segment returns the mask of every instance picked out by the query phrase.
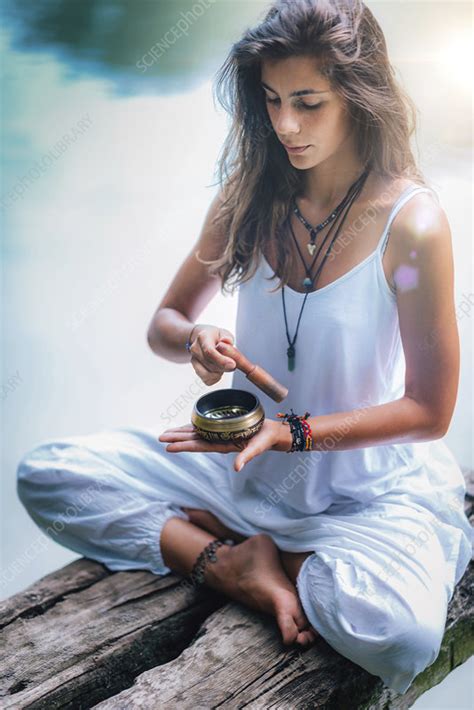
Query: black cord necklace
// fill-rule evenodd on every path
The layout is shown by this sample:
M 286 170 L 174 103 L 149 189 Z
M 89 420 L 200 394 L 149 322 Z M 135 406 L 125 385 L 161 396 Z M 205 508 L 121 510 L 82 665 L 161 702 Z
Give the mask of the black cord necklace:
M 317 234 L 324 226 L 328 224 L 334 214 L 338 217 L 343 210 L 352 199 L 354 193 L 360 194 L 357 192 L 360 183 L 362 188 L 366 178 L 366 174 L 364 172 L 349 188 L 345 196 L 332 214 L 320 225 L 314 227 L 306 221 L 301 214 L 304 225 L 311 233 L 311 239 L 313 239 L 313 234 Z M 309 269 L 302 254 L 291 224 L 291 218 L 288 222 L 291 234 L 306 272 L 306 276 L 302 283 L 303 287 L 308 290 L 312 288 L 314 281 L 320 273 L 320 268 L 315 277 L 312 277 L 312 269 L 317 260 L 322 247 L 330 235 L 334 225 L 329 229 L 313 260 Z M 307 245 L 308 250 L 312 249 L 310 253 L 313 254 L 315 246 L 310 243 Z M 325 255 L 321 268 L 324 263 L 327 255 Z M 338 230 L 341 228 L 343 221 L 339 226 Z M 338 238 L 336 233 L 335 238 Z
M 298 218 L 310 233 L 310 241 L 307 245 L 307 249 L 312 257 L 316 248 L 315 241 L 318 234 L 323 229 L 339 215 L 343 208 L 345 201 L 347 198 L 347 193 L 346 195 L 329 216 L 321 223 L 315 226 L 311 225 L 304 217 L 297 206 L 295 198 L 292 199 L 293 212 Z
M 291 214 L 289 213 L 285 221 L 288 225 L 292 236 L 296 244 L 300 256 L 303 262 L 307 275 L 303 282 L 303 284 L 307 290 L 298 316 L 296 330 L 292 340 L 289 335 L 285 301 L 284 292 L 284 285 L 282 288 L 282 298 L 287 340 L 289 345 L 287 349 L 288 365 L 288 370 L 292 372 L 295 368 L 295 344 L 302 314 L 310 288 L 315 284 L 320 274 L 325 262 L 338 235 L 353 203 L 362 190 L 370 170 L 366 169 L 356 181 L 351 185 L 342 201 L 326 221 L 326 226 L 330 221 L 333 221 L 325 237 L 319 247 L 316 255 L 312 261 L 311 266 L 308 268 L 295 237 L 291 223 Z M 328 239 L 337 222 L 337 218 L 343 213 L 345 207 L 346 209 L 324 256 L 313 278 L 312 273 L 313 267 L 318 258 L 322 248 Z M 317 228 L 319 232 L 323 227 L 314 227 L 307 222 L 309 228 L 313 233 Z M 332 220 L 330 219 L 337 209 L 336 217 Z

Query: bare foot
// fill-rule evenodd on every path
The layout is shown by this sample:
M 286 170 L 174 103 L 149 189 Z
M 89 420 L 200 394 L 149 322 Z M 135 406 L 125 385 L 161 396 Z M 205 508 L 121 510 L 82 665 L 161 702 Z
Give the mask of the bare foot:
M 222 537 L 229 538 L 238 543 L 242 542 L 248 538 L 232 530 L 226 526 L 213 514 L 206 510 L 183 507 L 181 509 L 187 513 L 190 519 L 190 522 L 218 537 Z
M 234 546 L 223 546 L 217 549 L 218 562 L 207 564 L 205 580 L 208 585 L 241 602 L 252 608 L 268 613 L 275 617 L 281 632 L 284 644 L 297 643 L 304 646 L 309 646 L 319 634 L 311 627 L 302 607 L 295 587 L 287 576 L 281 565 L 278 548 L 267 534 L 257 534 Z

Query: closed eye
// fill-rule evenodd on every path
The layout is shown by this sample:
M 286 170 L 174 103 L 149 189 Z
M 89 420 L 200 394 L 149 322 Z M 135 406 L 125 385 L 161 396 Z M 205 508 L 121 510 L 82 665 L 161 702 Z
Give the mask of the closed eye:
M 310 110 L 315 110 L 320 108 L 324 103 L 325 102 L 320 102 L 317 104 L 307 104 L 303 102 L 301 102 L 296 104 L 298 108 L 302 108 Z M 265 99 L 267 103 L 272 104 L 276 104 L 280 102 L 280 99 L 272 99 L 266 96 Z

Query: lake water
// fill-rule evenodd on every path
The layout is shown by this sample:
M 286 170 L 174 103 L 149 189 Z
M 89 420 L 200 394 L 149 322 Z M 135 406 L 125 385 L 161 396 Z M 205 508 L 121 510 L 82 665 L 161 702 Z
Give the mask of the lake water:
M 196 239 L 216 186 L 214 167 L 228 127 L 227 117 L 212 104 L 211 78 L 243 27 L 254 23 L 266 2 L 201 2 L 205 9 L 164 52 L 165 34 L 193 4 L 150 2 L 124 3 L 103 1 L 94 5 L 74 3 L 35 4 L 27 15 L 11 2 L 4 2 L 5 24 L 0 38 L 3 62 L 3 169 L 1 189 L 3 289 L 2 402 L 2 598 L 15 592 L 78 556 L 48 540 L 40 551 L 30 556 L 29 545 L 41 535 L 18 501 L 15 488 L 16 465 L 23 454 L 41 440 L 117 426 L 152 427 L 159 434 L 168 424 L 170 411 L 177 426 L 190 420 L 189 386 L 200 382 L 191 367 L 158 359 L 146 345 L 146 329 L 161 296 Z M 438 193 L 451 223 L 456 271 L 455 292 L 462 352 L 461 378 L 456 409 L 446 440 L 462 465 L 472 467 L 472 307 L 466 304 L 472 296 L 470 120 L 469 92 L 449 70 L 449 47 L 462 48 L 468 3 L 449 3 L 458 9 L 446 19 L 439 7 L 447 3 L 412 3 L 413 23 L 405 23 L 407 3 L 368 3 L 384 27 L 393 60 L 421 112 L 420 152 L 422 166 Z M 217 295 L 198 319 L 234 330 L 237 298 Z M 230 373 L 215 386 L 230 386 Z

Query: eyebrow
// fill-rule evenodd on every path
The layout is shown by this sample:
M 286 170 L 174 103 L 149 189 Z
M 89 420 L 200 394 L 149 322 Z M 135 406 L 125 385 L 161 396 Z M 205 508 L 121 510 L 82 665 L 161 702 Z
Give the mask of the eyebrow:
M 290 93 L 289 97 L 306 95 L 311 94 L 317 94 L 328 93 L 328 90 L 317 90 L 309 88 L 310 89 L 304 89 Z M 262 81 L 261 85 L 274 93 L 278 93 L 276 91 Z

